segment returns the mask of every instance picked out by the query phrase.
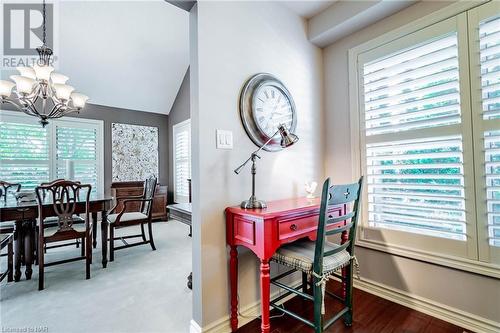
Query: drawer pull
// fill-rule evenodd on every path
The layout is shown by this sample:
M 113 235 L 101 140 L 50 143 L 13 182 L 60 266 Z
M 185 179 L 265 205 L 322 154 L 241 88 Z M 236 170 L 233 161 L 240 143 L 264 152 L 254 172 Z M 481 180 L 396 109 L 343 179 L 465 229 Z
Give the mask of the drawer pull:
M 297 225 L 296 224 L 292 224 L 291 226 L 290 224 L 290 228 L 292 231 L 296 231 L 297 229 Z

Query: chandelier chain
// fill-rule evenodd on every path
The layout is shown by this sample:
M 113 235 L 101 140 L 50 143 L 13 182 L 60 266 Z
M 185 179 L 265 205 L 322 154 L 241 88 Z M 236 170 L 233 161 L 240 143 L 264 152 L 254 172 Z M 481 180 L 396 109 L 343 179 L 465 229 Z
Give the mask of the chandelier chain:
M 45 47 L 46 43 L 46 4 L 45 0 L 43 0 L 42 10 L 43 14 L 43 44 Z

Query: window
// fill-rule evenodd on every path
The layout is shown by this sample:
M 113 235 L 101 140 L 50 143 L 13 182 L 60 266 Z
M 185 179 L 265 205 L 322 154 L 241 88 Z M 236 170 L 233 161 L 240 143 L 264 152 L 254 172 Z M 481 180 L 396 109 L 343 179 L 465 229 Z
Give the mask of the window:
M 431 257 L 500 265 L 500 4 L 491 2 L 413 32 L 403 33 L 396 38 L 358 47 L 351 55 L 355 62 L 358 83 L 355 94 L 358 98 L 359 117 L 358 121 L 360 153 L 359 159 L 361 170 L 366 176 L 362 229 L 358 238 L 361 244 Z
M 189 185 L 188 181 L 191 177 L 191 131 L 190 120 L 185 121 L 173 126 L 173 145 L 174 149 L 173 153 L 174 175 L 173 173 L 174 181 L 174 201 L 178 203 L 189 202 Z
M 64 120 L 52 120 L 48 126 L 42 128 L 35 118 L 18 112 L 0 111 L 0 179 L 12 182 L 18 182 L 22 184 L 22 189 L 33 189 L 41 183 L 58 178 L 67 178 L 67 160 L 73 161 L 75 179 L 92 185 L 92 192 L 101 194 L 104 192 L 103 181 L 103 126 L 102 121 L 89 120 L 77 118 L 64 118 Z

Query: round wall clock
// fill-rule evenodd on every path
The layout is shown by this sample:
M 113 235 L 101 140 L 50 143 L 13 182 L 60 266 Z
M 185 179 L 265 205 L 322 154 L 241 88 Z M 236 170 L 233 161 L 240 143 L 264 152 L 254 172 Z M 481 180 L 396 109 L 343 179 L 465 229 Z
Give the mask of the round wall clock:
M 259 147 L 266 143 L 269 139 L 273 138 L 264 149 L 268 151 L 277 151 L 282 149 L 280 143 L 280 134 L 273 136 L 276 132 L 279 125 L 282 124 L 293 133 L 296 128 L 296 108 L 291 94 L 281 81 L 271 74 L 265 73 L 260 73 L 251 77 L 245 84 L 240 95 L 240 115 L 245 130 L 252 141 Z

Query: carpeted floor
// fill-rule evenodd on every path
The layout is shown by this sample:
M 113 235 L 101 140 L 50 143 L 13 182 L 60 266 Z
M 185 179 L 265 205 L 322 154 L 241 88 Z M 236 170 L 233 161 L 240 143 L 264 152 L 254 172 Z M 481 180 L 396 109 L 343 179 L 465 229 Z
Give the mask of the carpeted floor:
M 192 309 L 192 292 L 186 287 L 187 277 L 191 271 L 191 238 L 187 236 L 189 231 L 186 225 L 173 221 L 154 223 L 153 227 L 157 251 L 152 251 L 148 244 L 115 252 L 115 260 L 104 269 L 101 264 L 100 235 L 98 235 L 98 248 L 94 250 L 94 259 L 90 280 L 85 280 L 85 267 L 84 260 L 45 268 L 45 290 L 38 292 L 38 267 L 34 266 L 33 278 L 28 281 L 23 278 L 20 282 L 6 283 L 6 278 L 0 285 L 0 325 L 3 332 L 62 332 L 67 333 L 78 332 L 95 333 L 114 332 L 156 332 L 177 333 L 188 332 Z M 78 256 L 80 250 L 71 246 L 62 248 L 49 250 L 46 261 L 67 256 Z M 131 227 L 126 232 L 139 231 Z M 3 263 L 7 257 L 2 257 Z

